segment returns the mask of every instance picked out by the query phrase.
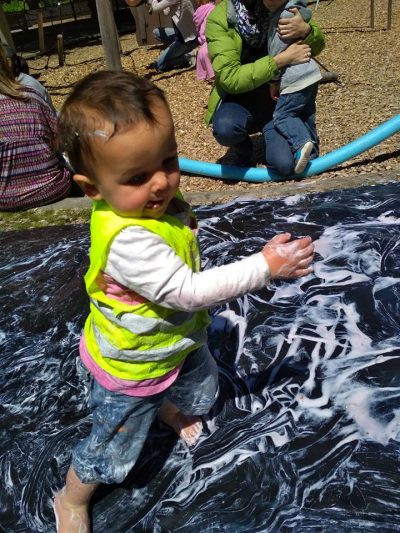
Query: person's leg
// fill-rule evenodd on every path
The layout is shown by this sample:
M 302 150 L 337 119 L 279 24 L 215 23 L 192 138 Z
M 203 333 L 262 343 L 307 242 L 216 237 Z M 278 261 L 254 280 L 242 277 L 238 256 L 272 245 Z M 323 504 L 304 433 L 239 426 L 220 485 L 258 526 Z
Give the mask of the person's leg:
M 212 124 L 213 134 L 215 138 L 220 145 L 232 148 L 236 151 L 238 158 L 238 164 L 246 165 L 251 163 L 253 147 L 249 134 L 255 132 L 255 122 L 253 116 L 247 108 L 235 102 L 222 102 L 216 111 L 213 117 Z
M 294 175 L 294 157 L 288 142 L 286 138 L 280 134 L 274 126 L 273 119 L 263 128 L 263 133 L 266 146 L 266 161 L 267 167 L 274 171 L 282 177 L 288 177 Z
M 200 416 L 208 413 L 215 402 L 218 390 L 218 367 L 207 346 L 203 347 L 189 354 L 186 359 L 177 380 L 169 389 L 159 413 L 162 420 L 173 428 L 177 434 L 190 445 L 195 444 L 202 430 L 202 424 Z
M 303 113 L 310 100 L 313 90 L 308 87 L 304 89 L 291 93 L 280 95 L 273 115 L 273 121 L 275 128 L 280 134 L 286 138 L 294 155 L 296 154 L 297 150 L 301 149 L 307 142 L 311 141 L 310 132 L 303 119 Z
M 175 29 L 172 27 L 158 27 L 154 29 L 153 30 L 153 34 L 156 40 L 167 46 L 168 46 L 175 40 L 176 34 Z
M 301 117 L 309 132 L 311 140 L 313 143 L 313 149 L 311 154 L 310 159 L 316 159 L 319 155 L 319 148 L 320 142 L 319 137 L 317 132 L 316 121 L 316 100 L 318 89 L 318 82 L 310 87 L 309 100 L 304 109 Z
M 122 482 L 133 467 L 140 453 L 148 434 L 149 428 L 156 417 L 163 398 L 163 394 L 156 395 L 140 398 L 112 392 L 105 389 L 93 380 L 91 392 L 91 400 L 93 411 L 93 425 L 90 435 L 76 446 L 72 455 L 72 465 L 68 473 L 65 487 L 58 492 L 55 499 L 55 512 L 58 524 L 58 533 L 89 532 L 88 506 L 92 495 L 100 483 L 110 484 Z
M 161 72 L 190 65 L 190 52 L 197 47 L 197 39 L 186 43 L 179 39 L 176 39 L 169 47 L 162 52 L 156 61 L 156 69 Z
M 178 435 L 181 438 L 190 446 L 196 443 L 202 431 L 202 423 L 200 417 L 192 415 L 184 415 L 176 405 L 166 398 L 165 398 L 159 411 L 159 415 L 160 419 L 174 430 Z
M 85 484 L 80 481 L 72 467 L 71 466 L 67 474 L 65 486 L 56 494 L 54 502 L 54 510 L 56 519 L 57 533 L 90 533 L 90 525 L 88 513 L 88 507 L 92 496 L 99 484 L 95 483 L 89 484 Z
M 170 70 L 176 67 L 179 61 L 179 57 L 183 57 L 184 61 L 188 64 L 184 56 L 187 50 L 183 43 L 179 41 L 175 40 L 160 54 L 156 61 L 156 65 L 157 71 L 162 72 Z

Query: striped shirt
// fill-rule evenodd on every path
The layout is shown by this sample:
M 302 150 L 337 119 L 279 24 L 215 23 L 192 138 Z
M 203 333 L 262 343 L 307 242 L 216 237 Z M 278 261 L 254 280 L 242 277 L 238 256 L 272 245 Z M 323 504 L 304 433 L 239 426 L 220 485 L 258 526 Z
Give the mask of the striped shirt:
M 27 101 L 22 101 L 0 94 L 0 210 L 14 210 L 44 205 L 67 197 L 71 187 L 71 173 L 66 169 L 61 167 L 54 152 L 53 143 L 57 133 L 57 116 L 36 91 L 30 88 L 24 88 L 23 93 L 31 98 Z

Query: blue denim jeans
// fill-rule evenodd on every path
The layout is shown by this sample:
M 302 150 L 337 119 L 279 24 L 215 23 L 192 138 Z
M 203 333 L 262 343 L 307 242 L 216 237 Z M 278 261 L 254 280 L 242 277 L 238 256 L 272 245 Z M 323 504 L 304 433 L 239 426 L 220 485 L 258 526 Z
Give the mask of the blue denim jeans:
M 251 158 L 252 152 L 252 143 L 249 135 L 258 131 L 256 120 L 251 112 L 244 106 L 238 103 L 227 101 L 229 102 L 222 102 L 215 113 L 212 122 L 213 134 L 218 143 L 224 146 L 234 148 L 240 159 L 245 162 Z
M 216 399 L 218 388 L 218 368 L 206 345 L 187 356 L 177 379 L 171 387 L 161 393 L 145 397 L 134 397 L 109 391 L 93 380 L 91 387 L 91 403 L 93 411 L 93 425 L 90 435 L 76 446 L 72 454 L 72 465 L 79 479 L 84 483 L 102 483 L 109 484 L 122 482 L 133 467 L 141 451 L 150 428 L 165 397 L 173 403 L 186 415 L 202 415 L 208 413 Z
M 319 147 L 319 140 L 316 128 L 316 99 L 318 88 L 318 82 L 299 91 L 280 95 L 273 114 L 273 122 L 276 129 L 288 142 L 294 156 L 297 150 L 301 148 L 306 142 L 311 141 L 314 143 L 314 149 L 310 159 L 318 157 Z
M 251 92 L 239 95 L 227 95 L 216 110 L 212 120 L 213 134 L 220 145 L 234 148 L 240 158 L 244 160 L 251 158 L 252 148 L 252 143 L 249 135 L 262 131 L 266 147 L 266 166 L 283 177 L 293 176 L 295 163 L 291 147 L 286 137 L 275 128 L 273 117 L 275 110 L 275 104 L 270 97 L 267 83 Z M 309 132 L 309 138 L 316 143 L 311 158 L 318 157 L 319 140 L 316 133 L 315 120 L 315 107 L 314 114 L 309 113 L 305 122 Z
M 270 98 L 268 83 L 250 92 L 238 95 L 227 95 L 216 110 L 212 121 L 213 133 L 219 144 L 233 148 L 241 160 L 251 159 L 252 149 L 252 143 L 249 135 L 263 131 L 266 146 L 266 161 L 268 167 L 285 176 L 292 174 L 294 170 L 293 157 L 289 146 L 285 138 L 274 129 L 272 119 L 276 103 Z
M 156 39 L 157 40 L 163 44 L 167 46 L 168 46 L 175 40 L 176 34 L 175 29 L 172 27 L 160 27 L 153 29 L 153 34 Z
M 174 68 L 189 66 L 190 52 L 198 46 L 198 42 L 197 38 L 187 42 L 184 41 L 178 30 L 174 30 L 174 37 L 170 33 L 163 36 L 160 33 L 160 41 L 162 36 L 165 40 L 165 44 L 170 43 L 166 49 L 162 51 L 158 58 L 156 60 L 156 69 L 161 72 L 170 70 Z

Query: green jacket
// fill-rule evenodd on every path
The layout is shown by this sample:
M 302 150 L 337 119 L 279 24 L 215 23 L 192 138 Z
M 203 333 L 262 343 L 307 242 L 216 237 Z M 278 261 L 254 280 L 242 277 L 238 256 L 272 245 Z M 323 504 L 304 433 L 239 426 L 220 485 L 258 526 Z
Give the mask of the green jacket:
M 275 60 L 272 56 L 265 56 L 251 63 L 241 65 L 242 39 L 236 28 L 236 18 L 233 6 L 230 0 L 223 0 L 209 14 L 206 25 L 206 36 L 209 54 L 215 74 L 215 86 L 210 94 L 206 116 L 206 124 L 209 125 L 220 101 L 226 93 L 237 94 L 249 92 L 270 81 L 277 76 L 279 72 Z M 311 27 L 311 31 L 304 42 L 310 46 L 313 56 L 317 55 L 323 50 L 325 43 L 324 36 L 317 24 L 312 19 L 309 23 Z

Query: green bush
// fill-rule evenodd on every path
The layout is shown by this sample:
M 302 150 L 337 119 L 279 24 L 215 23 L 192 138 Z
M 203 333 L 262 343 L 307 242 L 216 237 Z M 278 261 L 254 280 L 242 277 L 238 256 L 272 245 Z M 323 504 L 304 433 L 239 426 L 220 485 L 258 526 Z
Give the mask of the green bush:
M 25 9 L 23 0 L 13 0 L 6 2 L 2 2 L 3 6 L 3 9 L 5 13 L 10 12 L 17 12 L 22 11 Z
M 59 2 L 63 4 L 69 3 L 69 0 L 42 0 L 38 1 L 32 0 L 0 0 L 0 2 L 2 5 L 5 13 L 13 13 L 22 11 L 30 9 L 36 9 L 37 7 L 41 7 L 45 9 L 52 7 L 57 6 Z

